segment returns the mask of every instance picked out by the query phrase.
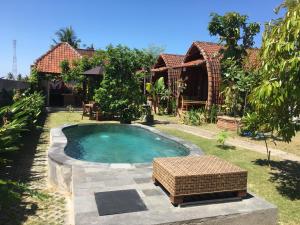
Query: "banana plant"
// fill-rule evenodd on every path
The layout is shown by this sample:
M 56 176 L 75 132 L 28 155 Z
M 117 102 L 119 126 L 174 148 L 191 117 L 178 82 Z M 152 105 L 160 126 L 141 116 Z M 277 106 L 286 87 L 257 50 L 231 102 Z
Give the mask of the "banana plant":
M 146 90 L 148 94 L 152 97 L 152 101 L 155 114 L 157 113 L 157 107 L 159 104 L 160 96 L 165 90 L 165 88 L 164 77 L 160 77 L 154 84 L 150 83 L 146 83 Z

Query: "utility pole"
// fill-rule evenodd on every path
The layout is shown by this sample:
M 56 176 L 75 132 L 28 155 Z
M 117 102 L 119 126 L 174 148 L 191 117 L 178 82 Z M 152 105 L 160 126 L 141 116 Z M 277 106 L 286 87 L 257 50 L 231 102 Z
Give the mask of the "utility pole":
M 16 48 L 16 40 L 13 40 L 13 60 L 12 69 L 12 73 L 14 76 L 15 78 L 17 75 L 17 63 Z

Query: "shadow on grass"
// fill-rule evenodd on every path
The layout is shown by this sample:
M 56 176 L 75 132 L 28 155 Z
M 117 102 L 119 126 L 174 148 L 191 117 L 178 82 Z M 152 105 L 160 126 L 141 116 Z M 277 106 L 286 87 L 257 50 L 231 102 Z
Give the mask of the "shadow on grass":
M 41 157 L 41 159 L 37 159 L 37 146 L 48 141 L 40 138 L 43 131 L 40 127 L 24 134 L 21 140 L 22 145 L 18 151 L 1 153 L 0 157 L 8 161 L 5 165 L 0 165 L 0 224 L 12 224 L 17 225 L 22 224 L 26 221 L 28 216 L 36 213 L 38 207 L 36 203 L 29 201 L 23 201 L 29 194 L 28 188 L 22 185 L 34 180 L 39 180 L 44 176 L 44 172 L 32 172 L 31 169 L 35 157 L 40 165 L 45 163 L 45 159 Z M 43 127 L 46 119 L 46 115 L 43 115 L 39 122 L 38 126 Z
M 280 161 L 272 161 L 271 159 L 270 163 L 271 169 L 270 176 L 271 174 L 270 181 L 276 183 L 276 187 L 279 193 L 284 196 L 292 200 L 299 200 L 300 198 L 300 163 L 295 161 L 288 160 Z M 258 159 L 254 161 L 255 164 L 261 166 L 268 166 L 269 164 L 267 160 L 265 159 Z
M 215 145 L 219 148 L 225 150 L 234 150 L 237 148 L 235 146 L 225 145 Z

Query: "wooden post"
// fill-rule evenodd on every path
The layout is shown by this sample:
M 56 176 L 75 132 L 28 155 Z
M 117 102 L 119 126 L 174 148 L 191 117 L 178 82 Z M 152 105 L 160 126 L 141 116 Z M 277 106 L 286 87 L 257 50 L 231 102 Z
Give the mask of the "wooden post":
M 51 105 L 50 104 L 50 82 L 51 81 L 47 80 L 47 106 Z

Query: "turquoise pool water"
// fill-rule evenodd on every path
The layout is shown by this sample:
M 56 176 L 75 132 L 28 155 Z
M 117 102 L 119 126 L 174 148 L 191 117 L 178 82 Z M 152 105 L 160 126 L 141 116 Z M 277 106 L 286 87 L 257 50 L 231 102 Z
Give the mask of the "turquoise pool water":
M 133 126 L 129 126 L 116 124 L 104 124 L 102 125 L 91 125 L 70 127 L 63 130 L 68 140 L 68 143 L 65 149 L 65 153 L 69 156 L 77 159 L 94 162 L 109 163 L 143 163 L 152 162 L 153 158 L 158 157 L 187 156 L 188 152 L 186 148 L 171 140 L 160 136 L 145 129 Z

